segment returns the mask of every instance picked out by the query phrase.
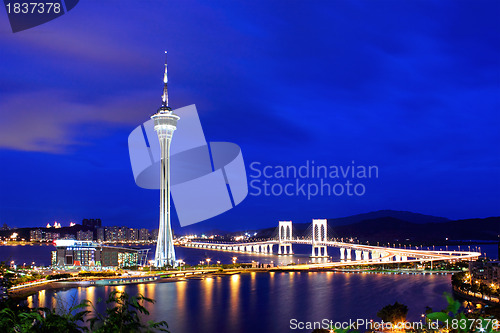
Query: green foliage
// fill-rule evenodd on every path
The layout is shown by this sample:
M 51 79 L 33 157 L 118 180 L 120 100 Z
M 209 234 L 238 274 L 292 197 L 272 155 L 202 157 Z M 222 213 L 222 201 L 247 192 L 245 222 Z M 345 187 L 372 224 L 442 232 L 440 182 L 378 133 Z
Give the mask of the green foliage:
M 45 277 L 33 271 L 13 271 L 7 266 L 5 262 L 0 262 L 0 288 L 9 288 L 14 285 L 25 283 L 42 279 L 46 278 Z
M 54 274 L 47 276 L 46 280 L 53 280 L 60 279 L 71 278 L 72 276 L 71 274 L 67 273 L 62 273 L 58 274 Z
M 481 317 L 475 320 L 472 319 L 462 311 L 460 303 L 452 297 L 448 292 L 444 294 L 448 304 L 447 308 L 440 312 L 429 313 L 426 317 L 428 321 L 439 321 L 443 327 L 452 328 L 454 332 L 460 333 L 473 332 L 478 331 L 478 327 L 482 328 L 481 332 L 494 332 L 492 323 L 489 319 L 485 319 Z M 451 327 L 455 322 L 456 327 Z
M 146 302 L 154 304 L 154 300 L 145 297 L 141 295 L 135 297 L 131 297 L 126 293 L 120 293 L 114 290 L 109 296 L 108 300 L 106 300 L 107 308 L 104 315 L 96 311 L 96 315 L 88 320 L 90 324 L 90 330 L 97 333 L 132 332 L 153 332 L 156 330 L 166 332 L 170 332 L 165 328 L 169 327 L 165 321 L 157 322 L 149 321 L 143 324 L 140 319 L 140 315 L 149 315 L 149 313 L 142 303 Z M 93 303 L 86 301 L 90 304 Z
M 91 332 L 106 333 L 158 332 L 156 331 L 168 332 L 166 321 L 157 322 L 149 321 L 145 323 L 141 320 L 141 316 L 150 315 L 143 302 L 154 303 L 154 301 L 141 295 L 132 298 L 128 294 L 113 291 L 106 301 L 107 308 L 103 314 L 97 312 L 91 301 L 84 300 L 79 304 L 66 310 L 42 308 L 36 308 L 32 309 L 25 306 L 20 306 L 10 300 L 2 303 L 0 313 L 0 332 L 4 333 L 56 333 L 60 332 L 75 333 Z M 94 311 L 90 311 L 88 307 L 92 307 Z
M 394 324 L 405 321 L 408 312 L 408 308 L 406 305 L 396 302 L 392 305 L 388 305 L 381 309 L 377 314 L 377 316 L 386 322 L 390 322 Z
M 456 289 L 457 287 L 460 291 L 478 293 L 484 295 L 500 297 L 500 288 L 492 288 L 490 284 L 488 284 L 481 280 L 470 278 L 466 278 L 466 276 L 471 273 L 464 272 L 453 274 L 452 279 L 452 284 Z
M 0 312 L 0 332 L 17 332 L 22 333 L 26 332 L 43 333 L 63 332 L 74 333 L 86 332 L 87 328 L 83 326 L 85 315 L 90 311 L 79 311 L 84 305 L 80 304 L 70 308 L 66 313 L 56 313 L 55 309 L 41 308 L 32 309 L 25 307 L 19 307 L 9 302 Z
M 78 273 L 78 276 L 83 277 L 110 277 L 118 275 L 113 271 L 99 271 L 93 272 L 87 271 L 83 271 Z

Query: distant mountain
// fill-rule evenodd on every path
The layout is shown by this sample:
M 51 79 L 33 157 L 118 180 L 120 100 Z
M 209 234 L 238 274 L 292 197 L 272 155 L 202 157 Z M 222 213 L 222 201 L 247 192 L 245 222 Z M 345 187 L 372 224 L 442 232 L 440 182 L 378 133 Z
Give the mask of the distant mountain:
M 404 221 L 417 224 L 449 222 L 451 220 L 446 218 L 405 211 L 387 210 L 376 211 L 339 218 L 328 219 L 328 225 L 331 227 L 341 226 L 353 224 L 363 221 L 381 218 L 395 218 Z M 224 231 L 218 229 L 214 229 L 201 232 L 198 225 L 194 225 L 185 227 L 180 231 L 182 235 L 196 234 L 215 235 L 241 235 L 242 231 L 246 231 L 250 233 L 257 232 L 264 237 L 264 235 L 271 235 L 277 231 L 277 221 L 276 225 L 268 228 L 252 230 Z M 310 221 L 303 223 L 298 223 L 294 221 L 293 225 L 295 230 L 301 234 L 311 226 L 312 217 Z
M 446 218 L 427 215 L 405 211 L 385 210 L 376 211 L 340 218 L 328 219 L 328 225 L 331 227 L 341 226 L 354 224 L 362 221 L 379 219 L 384 218 L 392 218 L 416 224 L 449 222 L 450 220 Z M 311 225 L 311 221 L 306 223 L 293 223 L 295 229 L 302 231 L 306 230 Z
M 418 224 L 391 217 L 380 218 L 361 221 L 357 223 L 348 225 L 333 227 L 332 230 L 335 237 L 343 237 L 345 238 L 356 237 L 360 240 L 374 242 L 420 242 L 435 241 L 444 242 L 447 238 L 449 241 L 458 240 L 499 240 L 500 230 L 500 217 L 494 217 L 482 219 L 474 219 L 460 220 L 437 223 L 430 223 Z
M 410 212 L 406 211 L 384 210 L 377 211 L 361 214 L 351 216 L 342 218 L 328 219 L 329 225 L 334 226 L 351 224 L 362 221 L 366 220 L 389 217 L 398 219 L 404 221 L 419 224 L 435 222 L 436 223 L 447 222 L 451 220 L 443 217 L 439 217 L 417 213 Z
M 457 240 L 499 240 L 500 230 L 500 217 L 494 217 L 479 219 L 452 220 L 444 218 L 403 211 L 383 210 L 364 214 L 360 214 L 342 218 L 328 219 L 328 233 L 337 238 L 348 238 L 355 237 L 361 241 L 378 242 L 425 242 L 429 241 L 436 242 Z M 298 237 L 309 236 L 311 223 L 293 223 L 294 235 Z M 258 236 L 263 238 L 276 236 L 277 227 L 258 230 Z

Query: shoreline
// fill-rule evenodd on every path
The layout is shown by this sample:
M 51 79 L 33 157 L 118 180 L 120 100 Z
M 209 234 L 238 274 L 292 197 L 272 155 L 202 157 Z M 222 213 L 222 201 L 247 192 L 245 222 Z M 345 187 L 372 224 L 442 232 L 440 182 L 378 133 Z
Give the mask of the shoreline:
M 58 281 L 51 281 L 41 284 L 8 291 L 9 296 L 16 300 L 22 300 L 43 290 L 62 290 L 83 287 L 120 286 L 134 284 L 165 283 L 192 280 L 202 280 L 208 277 L 216 276 L 214 277 L 231 276 L 237 274 L 289 272 L 313 272 L 326 273 L 328 272 L 346 274 L 382 274 L 405 275 L 447 275 L 455 273 L 459 271 L 436 271 L 414 270 L 391 270 L 361 269 L 301 269 L 281 267 L 275 267 L 271 268 L 257 268 L 233 269 L 222 271 L 215 270 L 205 271 L 177 271 L 158 273 L 144 276 L 124 277 L 102 278 L 102 277 L 75 279 L 72 280 L 66 279 Z
M 460 298 L 473 303 L 480 303 L 484 305 L 493 305 L 497 306 L 500 305 L 500 298 L 494 298 L 498 300 L 499 300 L 499 301 L 495 301 L 490 298 L 491 299 L 487 299 L 477 296 L 473 295 L 469 292 L 461 290 L 455 286 L 452 286 L 453 294 L 457 296 L 457 298 Z M 476 293 L 476 295 L 478 294 L 480 293 Z

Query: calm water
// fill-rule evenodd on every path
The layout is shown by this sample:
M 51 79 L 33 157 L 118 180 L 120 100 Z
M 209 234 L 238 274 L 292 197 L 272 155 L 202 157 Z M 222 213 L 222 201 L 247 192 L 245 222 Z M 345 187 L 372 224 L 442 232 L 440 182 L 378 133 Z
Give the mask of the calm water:
M 53 306 L 76 303 L 83 299 L 88 299 L 95 303 L 98 297 L 105 298 L 108 293 L 113 290 L 125 291 L 132 295 L 140 293 L 157 301 L 155 305 L 147 307 L 151 313 L 148 319 L 167 320 L 172 333 L 207 332 L 237 332 L 241 333 L 268 332 L 290 332 L 290 319 L 295 318 L 301 321 L 319 321 L 325 318 L 336 321 L 361 318 L 378 320 L 375 313 L 384 306 L 396 301 L 409 305 L 409 319 L 417 321 L 427 305 L 439 311 L 446 306 L 441 294 L 446 291 L 451 292 L 450 276 L 438 275 L 429 276 L 415 275 L 348 274 L 328 272 L 293 272 L 291 273 L 254 273 L 165 283 L 157 283 L 110 287 L 93 287 L 54 291 L 43 291 L 28 298 L 29 306 Z M 104 306 L 100 305 L 97 311 L 102 311 Z
M 409 319 L 417 321 L 427 305 L 437 310 L 445 308 L 442 292 L 451 291 L 450 275 L 431 275 L 346 274 L 330 272 L 296 272 L 292 273 L 254 273 L 165 283 L 81 288 L 53 291 L 42 291 L 28 298 L 30 306 L 67 306 L 78 303 L 81 299 L 88 299 L 95 303 L 99 297 L 105 299 L 112 290 L 127 291 L 131 296 L 139 293 L 158 302 L 153 306 L 147 306 L 152 315 L 147 319 L 168 321 L 172 333 L 207 332 L 290 332 L 290 320 L 294 318 L 300 321 L 320 321 L 325 318 L 336 322 L 360 318 L 378 320 L 375 313 L 386 305 L 396 301 L 409 305 Z M 210 257 L 214 264 L 218 259 L 223 263 L 230 263 L 233 256 L 238 256 L 238 262 L 249 262 L 253 260 L 263 262 L 285 263 L 289 261 L 302 262 L 309 261 L 310 246 L 294 246 L 295 256 L 284 256 L 223 252 L 186 248 L 176 248 L 177 257 L 192 265 Z M 14 260 L 18 263 L 35 261 L 39 264 L 49 264 L 52 246 L 0 246 L 0 260 Z M 482 246 L 482 251 L 496 257 L 496 245 Z M 339 250 L 328 249 L 333 261 L 339 258 Z M 96 305 L 99 311 L 103 310 L 103 305 Z

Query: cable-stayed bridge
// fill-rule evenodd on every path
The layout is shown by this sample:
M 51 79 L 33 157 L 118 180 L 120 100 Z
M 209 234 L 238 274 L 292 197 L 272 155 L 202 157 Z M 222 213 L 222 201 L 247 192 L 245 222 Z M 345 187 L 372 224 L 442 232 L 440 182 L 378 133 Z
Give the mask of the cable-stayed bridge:
M 182 245 L 189 247 L 232 252 L 289 255 L 293 254 L 293 244 L 306 244 L 311 245 L 311 258 L 323 258 L 328 257 L 327 248 L 337 248 L 340 252 L 340 262 L 333 262 L 299 265 L 293 265 L 299 269 L 303 266 L 312 267 L 328 267 L 354 265 L 368 265 L 394 263 L 421 262 L 475 260 L 480 256 L 481 252 L 467 251 L 439 251 L 366 245 L 332 240 L 327 238 L 327 219 L 313 219 L 311 236 L 307 239 L 302 239 L 292 236 L 292 221 L 280 221 L 278 228 L 278 237 L 263 241 L 227 243 L 216 243 L 205 241 L 190 241 Z

